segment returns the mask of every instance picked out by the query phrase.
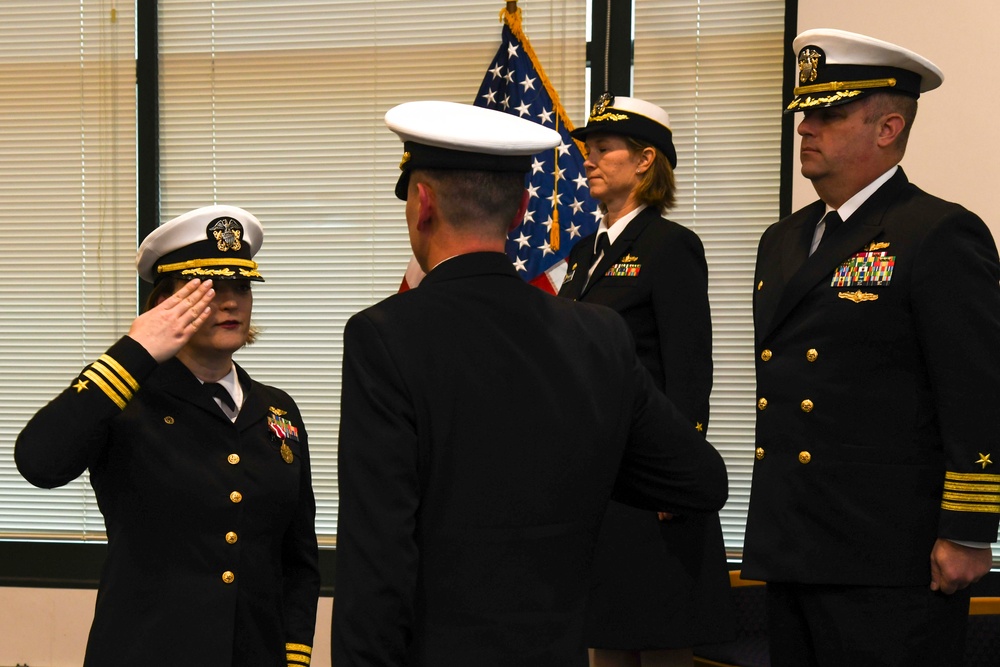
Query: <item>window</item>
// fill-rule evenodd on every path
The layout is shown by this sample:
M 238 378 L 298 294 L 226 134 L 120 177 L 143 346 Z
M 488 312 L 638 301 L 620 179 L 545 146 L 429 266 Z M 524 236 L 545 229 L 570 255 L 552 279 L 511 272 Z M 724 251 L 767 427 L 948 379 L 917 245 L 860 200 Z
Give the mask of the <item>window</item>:
M 82 367 L 92 361 L 126 331 L 136 312 L 135 137 L 134 13 L 124 2 L 116 11 L 112 2 L 90 0 L 74 3 L 42 0 L 30 3 L 7 3 L 0 12 L 0 195 L 0 226 L 5 241 L 0 246 L 0 402 L 4 406 L 0 421 L 0 534 L 11 536 L 82 537 L 86 539 L 103 536 L 104 524 L 85 477 L 57 491 L 41 491 L 29 486 L 15 470 L 12 453 L 15 437 L 33 413 L 65 387 Z
M 348 316 L 398 290 L 410 254 L 402 204 L 393 193 L 403 146 L 381 120 L 386 110 L 403 101 L 430 98 L 472 103 L 500 40 L 499 3 L 440 0 L 417 5 L 399 0 L 330 1 L 173 0 L 159 3 L 160 163 L 161 221 L 210 202 L 245 206 L 264 222 L 265 242 L 257 258 L 266 282 L 255 287 L 255 320 L 264 330 L 259 342 L 235 357 L 258 380 L 285 388 L 300 405 L 310 437 L 321 540 L 331 544 L 336 532 L 336 462 L 342 329 Z M 131 15 L 127 34 L 121 34 L 118 106 L 132 110 L 114 129 L 132 171 L 114 170 L 126 200 L 92 235 L 115 233 L 121 247 L 115 267 L 117 315 L 97 321 L 90 311 L 105 293 L 82 298 L 78 290 L 108 289 L 104 259 L 78 231 L 82 207 L 101 201 L 89 179 L 83 187 L 81 172 L 101 160 L 81 155 L 82 138 L 97 139 L 90 127 L 81 127 L 80 77 L 68 80 L 66 121 L 69 147 L 31 152 L 36 169 L 8 163 L 1 167 L 19 179 L 5 179 L 0 189 L 0 224 L 25 238 L 19 247 L 5 244 L 0 252 L 19 250 L 30 261 L 2 267 L 11 273 L 0 288 L 22 307 L 1 314 L 0 351 L 12 370 L 0 388 L 8 408 L 0 423 L 0 503 L 15 510 L 0 517 L 0 533 L 51 538 L 58 513 L 59 536 L 102 536 L 103 524 L 85 479 L 57 492 L 34 490 L 14 470 L 11 453 L 14 438 L 29 417 L 125 331 L 135 314 L 134 58 Z M 585 0 L 533 4 L 524 10 L 525 30 L 568 108 L 584 108 Z M 30 122 L 34 135 L 23 140 L 25 151 L 53 130 L 48 115 L 38 113 L 51 90 L 40 74 L 25 76 L 23 59 L 52 59 L 51 29 L 33 6 L 21 20 L 38 22 L 20 28 L 6 20 L 0 23 L 0 36 L 33 35 L 0 74 L 39 95 L 36 105 L 23 110 L 4 95 L 11 131 Z M 71 199 L 62 214 L 38 207 L 44 193 L 25 195 L 18 211 L 6 200 L 32 179 Z M 73 73 L 82 66 L 80 17 L 66 11 L 65 59 L 51 67 Z M 68 185 L 56 184 L 42 158 L 54 151 L 67 155 Z M 83 255 L 52 270 L 31 260 L 57 251 Z M 106 2 L 83 0 L 95 24 Z M 51 230 L 52 220 L 66 221 L 68 229 Z M 14 49 L 6 38 L 0 57 Z M 107 68 L 105 52 L 94 65 Z M 56 314 L 67 320 L 50 327 Z
M 634 95 L 660 105 L 669 113 L 678 155 L 678 204 L 668 217 L 693 229 L 704 242 L 708 263 L 713 326 L 714 381 L 708 439 L 723 453 L 729 473 L 730 499 L 721 514 L 727 550 L 741 553 L 753 463 L 755 404 L 752 286 L 757 243 L 765 227 L 779 219 L 779 205 L 785 0 L 635 0 Z
M 432 98 L 471 103 L 500 40 L 499 2 L 371 0 L 357 1 L 170 0 L 159 3 L 160 220 L 212 202 L 245 206 L 265 223 L 265 244 L 257 258 L 267 282 L 255 287 L 255 320 L 265 330 L 258 343 L 236 356 L 256 379 L 286 389 L 300 404 L 310 434 L 321 538 L 329 545 L 336 536 L 336 464 L 342 327 L 350 315 L 397 290 L 410 255 L 401 203 L 392 195 L 402 146 L 381 120 L 386 110 L 403 101 Z M 58 491 L 33 490 L 13 469 L 12 442 L 28 418 L 126 330 L 136 311 L 134 10 L 105 0 L 43 1 L 4 11 L 0 27 L 0 123 L 0 222 L 6 239 L 0 248 L 0 358 L 2 365 L 0 433 L 0 534 L 8 537 L 102 539 L 104 526 L 85 477 Z M 705 244 L 710 265 L 716 374 L 710 435 L 729 462 L 732 498 L 723 515 L 729 549 L 740 549 L 752 461 L 754 388 L 750 292 L 756 243 L 763 228 L 778 217 L 781 81 L 785 3 L 779 0 L 635 0 L 634 94 L 661 105 L 670 113 L 679 154 L 679 202 L 671 217 L 697 231 Z M 524 29 L 574 123 L 586 123 L 585 61 L 587 0 L 522 3 Z

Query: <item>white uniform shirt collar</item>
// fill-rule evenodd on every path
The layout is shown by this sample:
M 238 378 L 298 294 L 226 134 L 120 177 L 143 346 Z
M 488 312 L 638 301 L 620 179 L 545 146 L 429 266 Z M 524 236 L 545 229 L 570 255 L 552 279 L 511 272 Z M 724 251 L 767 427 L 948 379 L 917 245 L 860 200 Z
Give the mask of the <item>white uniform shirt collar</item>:
M 638 207 L 624 216 L 620 218 L 609 229 L 603 217 L 600 223 L 595 238 L 595 250 L 596 248 L 596 241 L 601 232 L 607 232 L 609 244 L 613 244 L 630 222 L 642 212 L 648 205 L 643 204 Z
M 244 394 L 236 372 L 234 364 L 227 375 L 216 382 L 226 389 L 233 398 L 236 408 L 236 414 L 231 414 L 226 406 L 223 408 L 234 422 L 244 400 Z
M 837 211 L 841 219 L 846 222 L 852 214 L 858 210 L 876 191 L 894 175 L 899 168 L 898 163 L 874 181 L 857 193 L 841 206 Z M 827 205 L 827 212 L 833 209 Z

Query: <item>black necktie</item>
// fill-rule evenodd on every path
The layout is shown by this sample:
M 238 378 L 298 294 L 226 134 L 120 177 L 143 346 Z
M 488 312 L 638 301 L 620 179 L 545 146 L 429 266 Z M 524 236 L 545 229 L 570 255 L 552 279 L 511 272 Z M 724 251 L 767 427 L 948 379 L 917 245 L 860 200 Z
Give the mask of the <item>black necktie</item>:
M 837 228 L 843 222 L 836 210 L 830 210 L 823 219 L 823 222 L 825 226 L 819 245 L 826 241 Z
M 598 236 L 594 259 L 594 264 L 609 251 L 610 245 L 607 232 L 601 232 Z
M 235 412 L 236 408 L 235 402 L 232 396 L 227 389 L 220 384 L 216 383 L 205 383 L 206 386 L 215 398 L 217 398 L 232 411 Z

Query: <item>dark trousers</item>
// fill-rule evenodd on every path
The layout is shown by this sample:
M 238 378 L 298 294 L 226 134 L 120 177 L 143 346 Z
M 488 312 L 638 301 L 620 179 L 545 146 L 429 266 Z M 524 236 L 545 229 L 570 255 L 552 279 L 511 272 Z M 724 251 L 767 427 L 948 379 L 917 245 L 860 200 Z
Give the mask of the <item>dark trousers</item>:
M 970 597 L 968 588 L 949 596 L 931 591 L 929 586 L 911 587 L 874 587 L 767 583 L 767 604 L 771 667 L 962 667 Z

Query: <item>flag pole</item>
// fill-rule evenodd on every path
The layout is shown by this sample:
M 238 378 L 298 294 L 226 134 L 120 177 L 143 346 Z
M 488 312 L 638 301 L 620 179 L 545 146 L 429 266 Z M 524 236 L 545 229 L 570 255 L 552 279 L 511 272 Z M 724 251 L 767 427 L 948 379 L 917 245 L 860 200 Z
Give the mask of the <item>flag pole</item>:
M 522 29 L 520 11 L 517 5 L 517 0 L 506 0 L 505 7 L 500 13 L 501 21 L 507 25 L 522 44 L 526 53 L 533 62 L 545 87 L 553 101 L 553 107 L 556 112 L 556 131 L 558 129 L 559 118 L 565 115 L 565 111 L 553 87 L 549 81 Z M 554 252 L 560 249 L 560 232 L 558 202 L 559 185 L 558 180 L 558 161 L 559 151 L 558 147 L 553 149 L 557 168 L 555 172 L 553 188 L 552 219 L 552 226 L 550 230 L 550 246 Z M 573 130 L 572 124 L 567 123 L 569 131 Z

